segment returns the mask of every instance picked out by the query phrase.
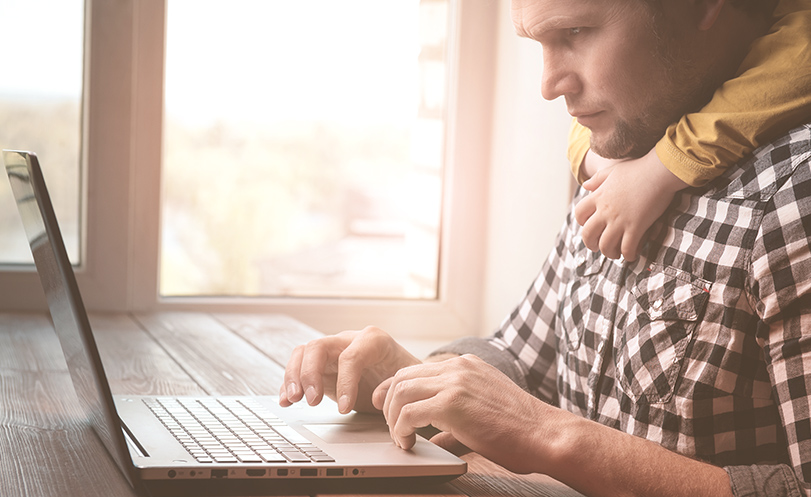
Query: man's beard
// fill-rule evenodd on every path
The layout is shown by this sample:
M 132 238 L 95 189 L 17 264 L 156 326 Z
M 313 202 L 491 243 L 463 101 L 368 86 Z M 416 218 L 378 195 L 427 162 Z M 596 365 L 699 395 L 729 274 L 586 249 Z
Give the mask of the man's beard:
M 638 158 L 647 154 L 665 134 L 668 126 L 676 122 L 684 115 L 698 110 L 709 101 L 715 88 L 721 84 L 716 74 L 699 74 L 689 62 L 683 62 L 679 70 L 669 67 L 663 67 L 662 85 L 650 85 L 656 89 L 655 94 L 651 95 L 645 109 L 638 115 L 631 118 L 618 117 L 614 123 L 614 128 L 606 137 L 592 134 L 591 147 L 594 152 L 603 157 L 611 159 Z
M 634 159 L 644 156 L 658 141 L 664 134 L 666 127 L 656 126 L 641 119 L 637 119 L 632 122 L 624 120 L 617 120 L 612 134 L 604 140 L 600 140 L 593 134 L 590 145 L 592 150 L 600 156 L 609 159 Z
M 592 134 L 591 147 L 594 152 L 603 157 L 610 159 L 634 159 L 646 155 L 665 134 L 668 127 L 687 113 L 696 111 L 709 101 L 715 88 L 720 85 L 717 75 L 708 74 L 698 75 L 696 70 L 689 63 L 685 63 L 679 72 L 665 68 L 664 75 L 666 83 L 655 87 L 660 89 L 652 97 L 650 102 L 642 113 L 632 119 L 617 118 L 610 134 L 602 138 Z
M 685 114 L 697 111 L 710 100 L 714 91 L 728 77 L 713 66 L 698 68 L 688 53 L 684 48 L 684 40 L 677 40 L 677 35 L 661 25 L 654 27 L 656 39 L 656 55 L 655 59 L 658 64 L 656 81 L 648 84 L 651 94 L 647 96 L 648 102 L 638 115 L 628 118 L 618 117 L 614 124 L 614 128 L 605 138 L 592 134 L 591 147 L 594 152 L 603 157 L 611 159 L 638 158 L 647 154 L 664 135 L 669 125 L 673 124 Z

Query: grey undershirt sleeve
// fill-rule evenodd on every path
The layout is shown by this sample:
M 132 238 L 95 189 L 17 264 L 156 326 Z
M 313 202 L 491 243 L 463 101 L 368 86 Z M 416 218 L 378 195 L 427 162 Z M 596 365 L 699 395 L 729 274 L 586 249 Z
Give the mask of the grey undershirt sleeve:
M 529 391 L 525 372 L 513 354 L 494 345 L 488 340 L 483 338 L 467 337 L 455 341 L 438 349 L 430 354 L 431 356 L 448 353 L 460 355 L 471 354 L 476 356 L 498 369 L 510 378 L 525 391 Z

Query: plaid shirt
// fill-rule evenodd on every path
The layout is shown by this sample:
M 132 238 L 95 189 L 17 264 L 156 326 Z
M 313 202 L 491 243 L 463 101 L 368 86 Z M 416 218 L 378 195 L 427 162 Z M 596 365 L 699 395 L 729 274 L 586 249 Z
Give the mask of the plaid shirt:
M 755 152 L 754 156 L 705 187 L 689 189 L 679 194 L 653 229 L 638 261 L 611 260 L 586 248 L 570 212 L 556 246 L 527 295 L 487 344 L 491 355 L 502 355 L 501 368 L 537 396 L 566 410 L 657 443 L 676 452 L 721 466 L 778 465 L 792 469 L 805 495 L 811 495 L 811 257 L 811 125 L 806 125 Z M 789 470 L 786 484 L 800 491 Z M 464 344 L 444 349 L 465 352 Z

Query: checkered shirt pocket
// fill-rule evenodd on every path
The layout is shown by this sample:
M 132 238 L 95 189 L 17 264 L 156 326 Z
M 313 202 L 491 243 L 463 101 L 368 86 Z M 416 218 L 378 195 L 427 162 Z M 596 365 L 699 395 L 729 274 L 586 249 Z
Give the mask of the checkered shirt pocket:
M 628 325 L 617 335 L 618 342 L 616 364 L 620 385 L 627 394 L 636 401 L 644 399 L 651 404 L 668 402 L 672 396 L 685 353 L 697 324 L 706 306 L 709 297 L 710 283 L 680 270 L 652 263 L 643 273 L 632 292 L 636 302 L 629 311 Z

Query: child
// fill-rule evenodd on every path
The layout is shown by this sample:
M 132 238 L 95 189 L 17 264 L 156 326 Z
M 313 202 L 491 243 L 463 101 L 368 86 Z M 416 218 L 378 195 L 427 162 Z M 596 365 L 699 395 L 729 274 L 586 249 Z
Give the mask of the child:
M 717 89 L 711 101 L 700 112 L 688 114 L 667 129 L 666 134 L 647 155 L 635 160 L 607 160 L 589 151 L 589 131 L 574 121 L 570 135 L 568 155 L 575 177 L 591 193 L 576 206 L 575 213 L 586 246 L 611 258 L 623 257 L 630 262 L 637 258 L 641 240 L 647 230 L 666 209 L 677 191 L 690 186 L 701 186 L 718 176 L 760 145 L 811 119 L 811 0 L 780 0 L 774 11 L 775 23 L 770 32 L 753 43 L 736 76 Z

